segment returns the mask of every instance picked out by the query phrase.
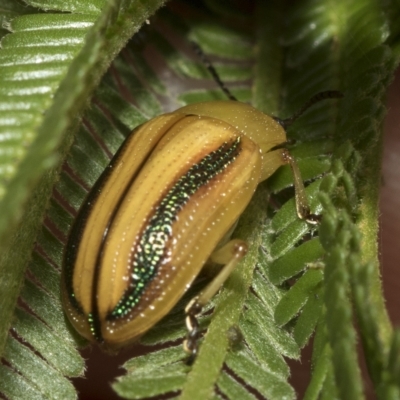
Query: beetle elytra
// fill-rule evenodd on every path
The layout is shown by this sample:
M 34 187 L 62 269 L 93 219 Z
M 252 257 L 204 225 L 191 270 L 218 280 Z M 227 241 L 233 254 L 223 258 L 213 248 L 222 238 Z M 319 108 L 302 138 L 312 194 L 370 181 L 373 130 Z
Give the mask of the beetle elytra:
M 194 280 L 208 259 L 223 266 L 215 278 L 186 308 L 188 333 L 184 348 L 193 356 L 197 353 L 198 329 L 196 315 L 217 291 L 246 252 L 247 246 L 242 240 L 224 240 L 250 200 L 258 184 L 268 178 L 282 165 L 289 163 L 293 171 L 298 216 L 314 224 L 318 218 L 310 213 L 301 177 L 296 162 L 282 145 L 286 142 L 285 124 L 291 123 L 299 114 L 285 121 L 280 121 L 261 112 L 249 105 L 232 100 L 193 104 L 155 118 L 136 128 L 127 138 L 87 196 L 72 227 L 65 251 L 62 278 L 62 296 L 65 312 L 75 329 L 88 340 L 97 342 L 107 349 L 115 350 L 134 342 L 171 310 Z M 321 93 L 311 99 L 305 108 L 322 99 L 342 96 L 339 92 L 330 91 Z

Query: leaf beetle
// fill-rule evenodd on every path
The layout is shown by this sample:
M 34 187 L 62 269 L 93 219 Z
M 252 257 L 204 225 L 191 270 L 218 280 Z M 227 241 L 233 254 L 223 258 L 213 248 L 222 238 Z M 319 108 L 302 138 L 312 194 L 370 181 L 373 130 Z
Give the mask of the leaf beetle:
M 153 326 L 172 309 L 190 286 L 208 260 L 223 265 L 220 271 L 204 290 L 190 301 L 185 310 L 188 334 L 183 346 L 192 359 L 196 356 L 199 333 L 196 316 L 218 290 L 247 251 L 246 243 L 238 239 L 230 240 L 229 234 L 252 197 L 259 183 L 267 179 L 282 165 L 289 164 L 293 172 L 297 215 L 313 224 L 318 221 L 318 216 L 311 214 L 300 173 L 295 160 L 283 146 L 287 141 L 285 128 L 293 122 L 311 105 L 323 99 L 343 97 L 338 91 L 321 92 L 311 98 L 299 112 L 289 119 L 281 120 L 267 115 L 247 104 L 237 101 L 223 84 L 212 65 L 206 60 L 207 68 L 231 100 L 206 102 L 188 105 L 177 110 L 157 117 L 139 126 L 129 135 L 86 197 L 71 228 L 64 254 L 61 287 L 63 305 L 66 315 L 76 330 L 89 341 L 97 342 L 104 348 L 114 351 L 131 344 Z

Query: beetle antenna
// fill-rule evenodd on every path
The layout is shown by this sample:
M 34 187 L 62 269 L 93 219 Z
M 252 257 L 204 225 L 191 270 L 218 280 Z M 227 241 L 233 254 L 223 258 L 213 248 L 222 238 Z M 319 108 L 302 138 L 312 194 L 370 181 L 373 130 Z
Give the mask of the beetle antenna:
M 341 98 L 344 96 L 342 92 L 338 91 L 324 91 L 318 93 L 313 96 L 293 115 L 286 119 L 274 118 L 286 129 L 291 125 L 310 107 L 316 103 L 323 100 L 328 99 L 337 98 Z
M 218 73 L 213 65 L 209 59 L 205 54 L 199 45 L 195 42 L 191 41 L 194 50 L 206 67 L 214 79 L 215 81 L 221 89 L 227 96 L 230 100 L 238 101 L 237 100 L 237 99 L 225 85 L 221 79 Z

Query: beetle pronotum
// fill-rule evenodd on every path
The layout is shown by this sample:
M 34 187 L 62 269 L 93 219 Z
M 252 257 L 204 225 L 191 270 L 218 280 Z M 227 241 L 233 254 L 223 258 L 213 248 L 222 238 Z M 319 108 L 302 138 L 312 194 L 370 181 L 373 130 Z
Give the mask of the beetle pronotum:
M 186 106 L 175 111 L 155 118 L 136 128 L 126 139 L 85 200 L 71 229 L 64 256 L 62 283 L 62 297 L 66 313 L 72 324 L 82 336 L 112 350 L 119 349 L 135 341 L 171 310 L 194 280 L 207 260 L 224 265 L 209 285 L 186 306 L 188 334 L 184 348 L 194 357 L 197 351 L 198 329 L 196 315 L 217 291 L 246 252 L 246 243 L 240 240 L 231 240 L 225 238 L 249 202 L 258 184 L 268 178 L 282 165 L 290 164 L 293 172 L 298 216 L 314 224 L 318 218 L 310 212 L 302 180 L 296 162 L 282 145 L 286 142 L 285 128 L 312 104 L 326 98 L 341 97 L 340 92 L 330 91 L 317 94 L 292 118 L 282 121 L 266 115 L 249 105 L 234 100 L 205 102 Z M 215 70 L 208 64 L 211 73 L 216 76 Z M 217 76 L 218 83 L 227 92 Z

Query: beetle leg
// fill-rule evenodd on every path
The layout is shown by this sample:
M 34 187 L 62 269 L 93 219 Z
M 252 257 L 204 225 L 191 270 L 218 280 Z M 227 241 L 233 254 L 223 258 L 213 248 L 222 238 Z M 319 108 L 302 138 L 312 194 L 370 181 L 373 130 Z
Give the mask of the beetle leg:
M 288 159 L 285 154 L 288 151 L 280 147 L 280 149 L 269 151 L 263 155 L 262 167 L 262 171 L 260 181 L 261 182 L 267 179 L 280 167 L 284 165 L 288 164 Z
M 288 164 L 289 164 L 292 170 L 294 180 L 295 196 L 296 210 L 299 218 L 304 220 L 311 224 L 317 224 L 320 220 L 321 217 L 315 214 L 312 214 L 310 208 L 303 181 L 297 162 L 295 160 L 286 149 L 282 149 L 283 153 L 283 156 Z
M 282 165 L 289 164 L 292 170 L 294 180 L 295 196 L 296 210 L 299 218 L 305 220 L 311 224 L 317 224 L 320 220 L 320 216 L 311 213 L 308 200 L 299 168 L 295 159 L 291 155 L 287 149 L 282 148 L 266 153 L 264 156 L 262 174 L 260 181 L 262 181 L 268 178 Z
M 185 308 L 186 318 L 186 324 L 188 332 L 187 336 L 183 344 L 184 350 L 190 355 L 186 363 L 190 365 L 194 360 L 197 354 L 198 348 L 198 340 L 200 336 L 199 328 L 199 324 L 196 316 L 201 313 L 203 307 L 218 291 L 229 276 L 237 264 L 244 256 L 247 252 L 247 245 L 243 240 L 235 239 L 230 241 L 210 255 L 210 260 L 218 264 L 225 264 L 223 268 L 220 271 L 201 293 L 192 299 Z

